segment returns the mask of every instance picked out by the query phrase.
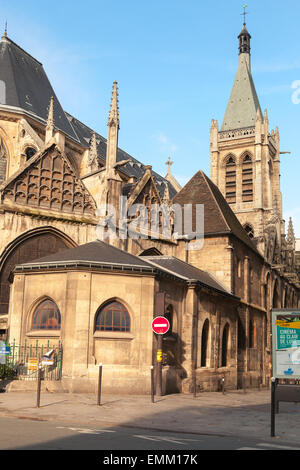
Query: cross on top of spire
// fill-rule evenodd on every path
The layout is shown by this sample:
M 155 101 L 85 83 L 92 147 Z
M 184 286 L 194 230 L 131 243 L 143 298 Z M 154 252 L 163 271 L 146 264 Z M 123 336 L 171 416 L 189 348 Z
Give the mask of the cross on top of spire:
M 172 173 L 171 172 L 171 166 L 172 166 L 174 162 L 172 162 L 170 157 L 169 155 L 168 162 L 167 160 L 166 164 L 168 167 L 168 174 Z
M 244 16 L 244 25 L 246 25 L 246 14 L 247 16 L 248 12 L 246 12 L 246 8 L 249 6 L 246 4 L 243 6 L 244 12 L 240 15 L 243 16 Z

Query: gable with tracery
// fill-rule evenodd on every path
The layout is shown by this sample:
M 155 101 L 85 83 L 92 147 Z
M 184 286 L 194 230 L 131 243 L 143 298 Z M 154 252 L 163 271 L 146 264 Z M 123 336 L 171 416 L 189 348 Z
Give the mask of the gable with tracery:
M 12 203 L 18 205 L 79 215 L 95 216 L 96 205 L 91 195 L 76 174 L 67 158 L 53 145 L 53 146 L 40 153 L 14 175 L 0 188 L 1 194 L 1 203 Z

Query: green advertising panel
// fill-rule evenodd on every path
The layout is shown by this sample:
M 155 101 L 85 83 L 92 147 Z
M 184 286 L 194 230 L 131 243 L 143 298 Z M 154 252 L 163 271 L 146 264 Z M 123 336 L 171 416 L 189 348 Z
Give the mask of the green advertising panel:
M 300 311 L 284 309 L 282 310 L 272 310 L 272 355 L 273 377 L 277 378 L 296 379 L 300 379 Z

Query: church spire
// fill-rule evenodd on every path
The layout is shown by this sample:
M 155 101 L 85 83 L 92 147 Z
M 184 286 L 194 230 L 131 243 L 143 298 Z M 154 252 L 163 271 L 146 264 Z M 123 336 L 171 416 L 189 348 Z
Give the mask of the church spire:
M 239 36 L 238 35 L 239 43 L 239 54 L 243 54 L 245 53 L 250 55 L 251 46 L 250 48 L 250 46 L 251 36 L 247 30 L 246 25 L 246 15 L 248 14 L 246 11 L 247 5 L 244 5 L 244 11 L 242 15 L 244 16 L 244 21 L 242 30 Z
M 238 37 L 239 43 L 239 63 L 237 72 L 232 90 L 221 129 L 221 131 L 228 131 L 251 127 L 254 127 L 259 113 L 261 119 L 263 118 L 260 105 L 251 73 L 251 57 L 250 53 L 251 47 L 251 36 L 248 32 L 245 21 L 241 32 Z

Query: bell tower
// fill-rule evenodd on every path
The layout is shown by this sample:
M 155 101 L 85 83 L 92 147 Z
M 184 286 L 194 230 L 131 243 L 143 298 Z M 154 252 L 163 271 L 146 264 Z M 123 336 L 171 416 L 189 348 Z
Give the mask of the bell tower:
M 282 218 L 282 198 L 280 188 L 280 140 L 278 128 L 274 131 L 269 131 L 269 122 L 267 110 L 262 114 L 251 71 L 251 37 L 244 22 L 242 30 L 238 37 L 238 68 L 226 110 L 223 122 L 220 129 L 217 120 L 212 120 L 210 135 L 211 179 L 218 187 L 245 229 L 260 251 L 273 265 L 281 265 L 281 241 L 285 236 L 284 222 Z

